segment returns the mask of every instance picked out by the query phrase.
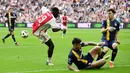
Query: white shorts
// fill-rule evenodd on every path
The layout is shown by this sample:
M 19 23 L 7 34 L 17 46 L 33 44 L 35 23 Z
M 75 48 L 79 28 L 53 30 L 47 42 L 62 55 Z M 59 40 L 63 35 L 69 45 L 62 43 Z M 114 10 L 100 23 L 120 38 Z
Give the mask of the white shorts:
M 63 29 L 67 30 L 68 29 L 67 26 L 62 25 L 64 24 L 60 24 L 61 29 Z
M 51 37 L 46 33 L 48 32 L 41 31 L 39 36 L 37 36 L 40 40 L 43 44 L 44 43 L 48 41 Z

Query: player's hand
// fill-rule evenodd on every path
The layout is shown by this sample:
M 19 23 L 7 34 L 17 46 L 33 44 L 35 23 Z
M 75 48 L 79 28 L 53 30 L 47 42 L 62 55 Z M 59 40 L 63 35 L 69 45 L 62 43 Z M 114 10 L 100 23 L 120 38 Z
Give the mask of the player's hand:
M 79 72 L 81 70 L 76 70 L 78 69 L 74 70 L 75 72 Z
M 98 45 L 96 46 L 101 46 L 105 43 L 101 42 L 96 44 Z
M 117 29 L 113 27 L 107 27 L 107 30 L 111 31 L 111 32 Z
M 115 41 L 119 44 L 121 43 L 120 40 Z

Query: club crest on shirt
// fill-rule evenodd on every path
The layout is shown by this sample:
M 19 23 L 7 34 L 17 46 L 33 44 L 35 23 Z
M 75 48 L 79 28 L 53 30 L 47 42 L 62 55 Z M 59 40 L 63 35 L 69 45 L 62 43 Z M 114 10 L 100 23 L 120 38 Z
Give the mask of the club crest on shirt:
M 115 25 L 116 26 L 117 26 L 116 22 Z

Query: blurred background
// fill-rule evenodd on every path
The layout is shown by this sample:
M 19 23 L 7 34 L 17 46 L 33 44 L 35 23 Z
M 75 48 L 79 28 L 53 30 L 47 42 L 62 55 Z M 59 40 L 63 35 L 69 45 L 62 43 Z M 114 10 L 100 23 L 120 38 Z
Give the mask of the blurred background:
M 115 17 L 118 21 L 123 23 L 123 25 L 130 22 L 130 1 L 128 0 L 9 0 L 0 0 L 0 22 L 5 22 L 5 14 L 10 7 L 12 7 L 14 8 L 14 12 L 17 14 L 18 18 L 17 23 L 31 23 L 35 21 L 41 14 L 40 10 L 42 6 L 44 6 L 48 8 L 51 8 L 53 6 L 57 6 L 60 10 L 62 15 L 64 13 L 62 12 L 67 12 L 67 16 L 74 21 L 70 21 L 68 22 L 79 23 L 87 23 L 98 22 L 100 23 L 101 22 L 107 18 L 107 9 L 112 8 L 114 8 L 115 9 L 117 13 L 116 13 Z M 60 23 L 62 21 L 59 19 L 56 21 Z

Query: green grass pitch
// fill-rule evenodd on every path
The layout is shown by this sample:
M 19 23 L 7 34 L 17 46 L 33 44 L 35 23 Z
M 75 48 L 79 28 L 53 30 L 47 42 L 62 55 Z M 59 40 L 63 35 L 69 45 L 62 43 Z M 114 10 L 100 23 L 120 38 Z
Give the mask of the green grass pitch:
M 100 29 L 69 29 L 67 30 L 67 34 L 64 39 L 61 36 L 62 31 L 54 33 L 49 30 L 48 29 L 48 33 L 51 37 L 55 45 L 55 47 L 53 57 L 53 62 L 55 65 L 50 67 L 46 65 L 47 55 L 47 47 L 45 44 L 41 44 L 40 40 L 34 36 L 33 36 L 31 32 L 31 28 L 16 28 L 15 31 L 15 37 L 19 44 L 19 46 L 15 46 L 13 42 L 12 37 L 8 37 L 10 38 L 6 39 L 5 44 L 2 43 L 2 39 L 0 42 L 0 73 L 76 73 L 67 69 L 67 60 L 68 54 L 72 46 L 71 44 L 71 40 L 75 37 L 77 37 L 81 38 L 84 42 L 87 41 L 91 41 L 100 42 L 101 40 L 101 34 Z M 121 29 L 119 33 L 119 38 L 121 41 L 121 43 L 118 48 L 119 50 L 118 54 L 115 60 L 115 67 L 111 69 L 109 67 L 109 63 L 110 59 L 107 60 L 107 62 L 101 69 L 87 70 L 80 71 L 79 73 L 130 73 L 130 29 Z M 23 30 L 27 30 L 29 33 L 29 37 L 26 39 L 21 38 L 20 33 Z M 6 28 L 0 28 L 0 38 L 4 37 L 8 32 L 8 29 Z M 87 53 L 92 47 L 84 47 L 83 50 L 83 54 Z M 110 51 L 106 54 L 111 54 L 111 50 L 108 50 Z M 75 67 L 74 64 L 73 66 Z

